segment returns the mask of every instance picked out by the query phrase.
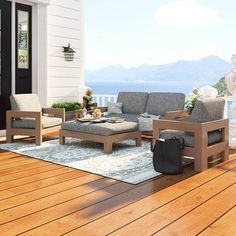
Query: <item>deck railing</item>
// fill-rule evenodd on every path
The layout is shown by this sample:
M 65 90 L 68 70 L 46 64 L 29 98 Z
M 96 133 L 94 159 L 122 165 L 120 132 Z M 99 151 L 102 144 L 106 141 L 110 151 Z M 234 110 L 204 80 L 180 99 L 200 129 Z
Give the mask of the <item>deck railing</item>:
M 101 95 L 97 94 L 93 96 L 93 101 L 98 104 L 98 107 L 106 107 L 108 104 L 108 102 L 116 102 L 117 98 L 117 95 Z

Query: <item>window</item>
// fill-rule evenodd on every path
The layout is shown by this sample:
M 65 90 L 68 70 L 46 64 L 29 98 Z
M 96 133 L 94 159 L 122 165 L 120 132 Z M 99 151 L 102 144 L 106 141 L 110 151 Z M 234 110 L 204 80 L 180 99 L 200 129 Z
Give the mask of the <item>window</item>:
M 18 59 L 18 69 L 29 69 L 29 26 L 29 12 L 18 10 L 17 13 L 17 23 L 18 37 L 17 41 Z

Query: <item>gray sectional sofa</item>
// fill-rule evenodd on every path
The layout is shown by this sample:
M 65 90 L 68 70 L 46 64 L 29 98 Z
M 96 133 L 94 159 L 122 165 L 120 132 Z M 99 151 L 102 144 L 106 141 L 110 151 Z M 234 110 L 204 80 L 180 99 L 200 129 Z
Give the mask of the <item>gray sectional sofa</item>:
M 164 118 L 166 112 L 172 111 L 183 110 L 185 101 L 185 95 L 182 93 L 170 93 L 154 92 L 150 93 L 142 92 L 120 92 L 118 95 L 117 102 L 124 104 L 122 108 L 123 114 L 109 114 L 109 116 L 119 116 L 124 118 L 128 121 L 137 122 L 137 117 L 141 114 L 146 112 L 153 115 L 160 115 L 160 118 Z

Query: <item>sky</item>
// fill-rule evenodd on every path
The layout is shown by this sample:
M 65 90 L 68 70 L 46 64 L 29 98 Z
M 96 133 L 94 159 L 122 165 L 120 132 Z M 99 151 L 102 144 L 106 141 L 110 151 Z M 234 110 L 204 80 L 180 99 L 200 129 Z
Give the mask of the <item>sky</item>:
M 133 67 L 145 64 L 156 65 L 174 62 L 181 60 L 196 60 L 211 55 L 215 55 L 219 56 L 227 61 L 230 61 L 231 55 L 236 53 L 236 0 L 85 0 L 85 65 L 86 69 L 93 70 L 110 65 L 122 65 L 126 67 Z

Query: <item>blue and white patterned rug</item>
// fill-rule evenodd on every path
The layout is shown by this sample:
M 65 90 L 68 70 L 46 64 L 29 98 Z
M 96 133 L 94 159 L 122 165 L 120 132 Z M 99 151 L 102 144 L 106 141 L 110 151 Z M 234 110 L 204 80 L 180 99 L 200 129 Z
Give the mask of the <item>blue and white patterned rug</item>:
M 71 138 L 66 138 L 66 145 L 60 145 L 57 139 L 44 142 L 42 146 L 37 146 L 31 142 L 17 142 L 10 144 L 1 144 L 0 149 L 6 150 L 25 155 L 35 158 L 66 166 L 100 175 L 133 184 L 137 184 L 157 176 L 161 174 L 156 172 L 155 173 L 152 163 L 152 153 L 150 150 L 150 142 L 144 140 L 141 147 L 137 147 L 134 145 L 134 141 L 130 140 L 119 143 L 113 144 L 113 153 L 108 155 L 103 153 L 103 145 L 101 144 L 89 142 Z

